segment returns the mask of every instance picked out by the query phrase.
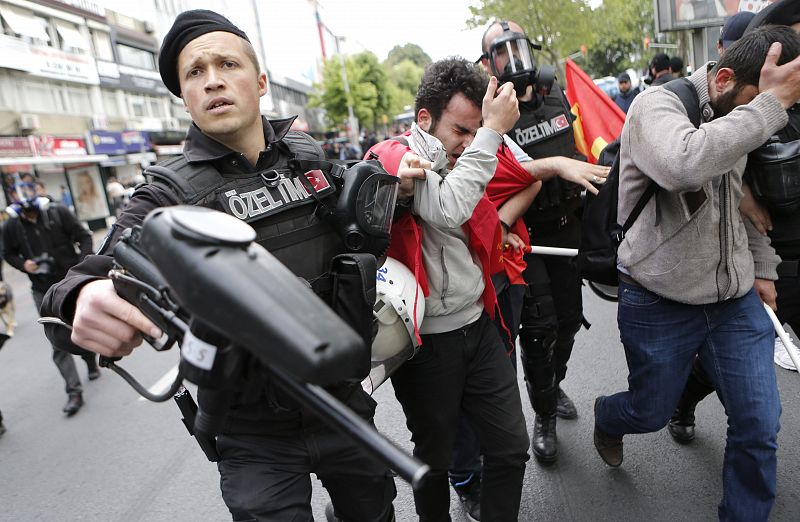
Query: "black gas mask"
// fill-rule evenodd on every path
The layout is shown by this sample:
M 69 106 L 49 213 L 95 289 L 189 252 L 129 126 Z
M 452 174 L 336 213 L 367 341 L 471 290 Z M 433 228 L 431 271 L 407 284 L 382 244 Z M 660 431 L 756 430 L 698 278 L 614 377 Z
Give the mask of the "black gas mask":
M 528 85 L 532 86 L 535 93 L 541 96 L 549 94 L 555 79 L 555 69 L 551 66 L 543 66 L 537 69 L 533 56 L 533 50 L 540 50 L 541 46 L 533 43 L 522 33 L 511 31 L 507 21 L 499 22 L 504 32 L 500 36 L 493 40 L 482 57 L 487 59 L 492 73 L 502 83 L 508 82 L 512 83 L 518 97 L 525 95 Z
M 387 173 L 379 161 L 373 160 L 365 160 L 354 164 L 345 170 L 341 177 L 340 186 L 340 195 L 333 213 L 335 226 L 343 240 L 348 251 L 356 253 L 370 253 L 380 258 L 387 250 L 390 240 L 390 232 L 398 188 L 399 179 Z

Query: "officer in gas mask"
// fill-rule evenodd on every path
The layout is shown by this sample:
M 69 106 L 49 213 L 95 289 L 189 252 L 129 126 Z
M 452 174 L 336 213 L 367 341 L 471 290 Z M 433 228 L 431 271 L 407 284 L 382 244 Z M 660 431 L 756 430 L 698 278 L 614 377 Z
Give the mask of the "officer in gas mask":
M 7 263 L 28 275 L 35 305 L 38 311 L 45 294 L 52 285 L 62 279 L 68 270 L 92 251 L 92 240 L 90 234 L 67 208 L 44 197 L 38 195 L 32 178 L 25 174 L 14 186 L 15 201 L 5 210 L 10 217 L 4 226 L 3 240 L 4 258 Z M 62 410 L 69 416 L 74 415 L 83 405 L 82 385 L 72 355 L 54 348 L 52 358 L 65 382 L 68 400 Z M 100 376 L 95 354 L 87 352 L 81 356 L 87 364 L 89 380 L 94 380 Z
M 582 317 L 581 281 L 572 259 L 552 256 L 526 255 L 527 268 L 523 275 L 528 285 L 523 304 L 522 322 L 520 331 L 521 359 L 530 399 L 536 414 L 532 438 L 532 451 L 540 462 L 552 463 L 557 457 L 556 416 L 571 419 L 577 416 L 576 407 L 560 387 Z M 503 82 L 513 82 L 519 101 L 520 118 L 508 135 L 535 161 L 542 158 L 562 156 L 584 160 L 576 151 L 569 105 L 561 88 L 554 80 L 554 68 L 547 66 L 537 67 L 533 53 L 539 46 L 531 43 L 518 23 L 500 20 L 487 29 L 482 42 L 482 64 Z M 580 224 L 576 214 L 581 205 L 581 187 L 556 176 L 544 182 L 541 190 L 524 216 L 533 245 L 577 248 L 580 237 Z
M 377 261 L 387 248 L 397 184 L 376 162 L 364 162 L 346 170 L 326 162 L 321 147 L 309 135 L 289 130 L 294 119 L 268 120 L 259 115 L 259 98 L 267 92 L 267 82 L 246 34 L 224 17 L 212 11 L 194 10 L 180 13 L 164 39 L 159 56 L 159 71 L 167 88 L 182 99 L 193 121 L 187 135 L 183 154 L 146 170 L 151 182 L 138 188 L 97 254 L 80 265 L 47 294 L 43 310 L 73 324 L 72 341 L 106 356 L 125 356 L 140 343 L 142 332 L 157 337 L 160 332 L 140 312 L 116 295 L 107 274 L 112 263 L 111 252 L 124 230 L 140 224 L 148 212 L 158 207 L 185 204 L 219 209 L 250 224 L 257 232 L 257 241 L 302 279 L 370 345 Z M 332 430 L 273 383 L 255 358 L 247 360 L 226 405 L 217 390 L 200 388 L 198 407 L 215 406 L 216 438 L 222 494 L 234 520 L 311 520 L 309 473 L 315 473 L 329 492 L 336 518 L 358 521 L 393 521 L 392 501 L 396 493 L 391 473 L 346 437 Z M 371 369 L 367 352 L 362 365 L 352 370 L 353 380 L 328 387 L 328 391 L 365 419 L 372 419 L 376 404 L 359 384 Z

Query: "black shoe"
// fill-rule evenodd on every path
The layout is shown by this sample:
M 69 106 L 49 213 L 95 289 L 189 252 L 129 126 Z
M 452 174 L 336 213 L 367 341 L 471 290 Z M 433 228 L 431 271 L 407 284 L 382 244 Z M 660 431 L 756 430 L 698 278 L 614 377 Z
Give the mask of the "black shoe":
M 573 402 L 559 386 L 558 390 L 557 407 L 557 416 L 563 419 L 574 419 L 579 415 Z
M 91 381 L 98 379 L 100 376 L 100 370 L 96 358 L 89 360 L 85 360 L 88 370 L 88 379 Z
M 533 435 L 531 441 L 531 449 L 539 463 L 548 464 L 555 462 L 557 457 L 557 440 L 556 429 L 557 415 L 544 416 L 537 414 L 534 422 Z
M 597 397 L 595 401 L 594 412 L 595 410 L 594 443 L 595 447 L 602 460 L 611 467 L 618 467 L 622 464 L 623 458 L 623 441 L 622 437 L 614 437 L 605 433 L 597 427 L 596 421 L 597 413 L 597 408 L 601 397 Z
M 481 487 L 480 478 L 473 476 L 466 484 L 460 485 L 452 485 L 457 494 L 464 510 L 465 518 L 471 522 L 480 522 L 480 493 Z
M 82 395 L 79 393 L 75 394 L 70 394 L 67 402 L 62 411 L 68 415 L 66 416 L 71 416 L 78 412 L 83 405 Z
M 670 420 L 667 427 L 670 434 L 675 441 L 681 444 L 687 444 L 692 442 L 695 437 L 695 410 L 696 404 L 691 405 L 679 403 Z

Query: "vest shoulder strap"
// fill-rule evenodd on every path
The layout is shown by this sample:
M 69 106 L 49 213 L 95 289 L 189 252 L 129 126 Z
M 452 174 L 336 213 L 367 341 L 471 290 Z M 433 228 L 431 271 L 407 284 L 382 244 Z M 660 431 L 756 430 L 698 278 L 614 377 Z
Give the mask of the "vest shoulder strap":
M 197 203 L 227 182 L 210 163 L 190 164 L 182 154 L 156 165 L 148 167 L 145 171 L 145 175 L 155 182 L 160 182 L 166 185 L 177 194 L 182 202 L 191 205 Z M 324 159 L 324 153 L 320 145 L 306 133 L 291 131 L 277 144 L 281 144 L 293 159 L 314 160 Z

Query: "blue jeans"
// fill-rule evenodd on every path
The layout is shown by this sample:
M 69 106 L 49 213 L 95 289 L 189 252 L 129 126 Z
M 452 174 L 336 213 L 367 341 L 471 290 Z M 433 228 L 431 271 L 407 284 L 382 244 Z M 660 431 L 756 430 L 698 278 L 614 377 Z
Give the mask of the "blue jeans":
M 721 521 L 766 521 L 774 501 L 776 490 L 776 439 L 779 428 L 780 403 L 773 363 L 774 330 L 754 290 L 742 297 L 713 304 L 696 306 L 679 303 L 661 297 L 639 286 L 620 282 L 619 293 L 618 323 L 629 369 L 628 390 L 601 399 L 597 407 L 596 426 L 611 436 L 658 431 L 667 424 L 680 396 L 696 355 L 712 380 L 728 417 L 727 441 L 723 467 L 723 496 L 718 512 Z

